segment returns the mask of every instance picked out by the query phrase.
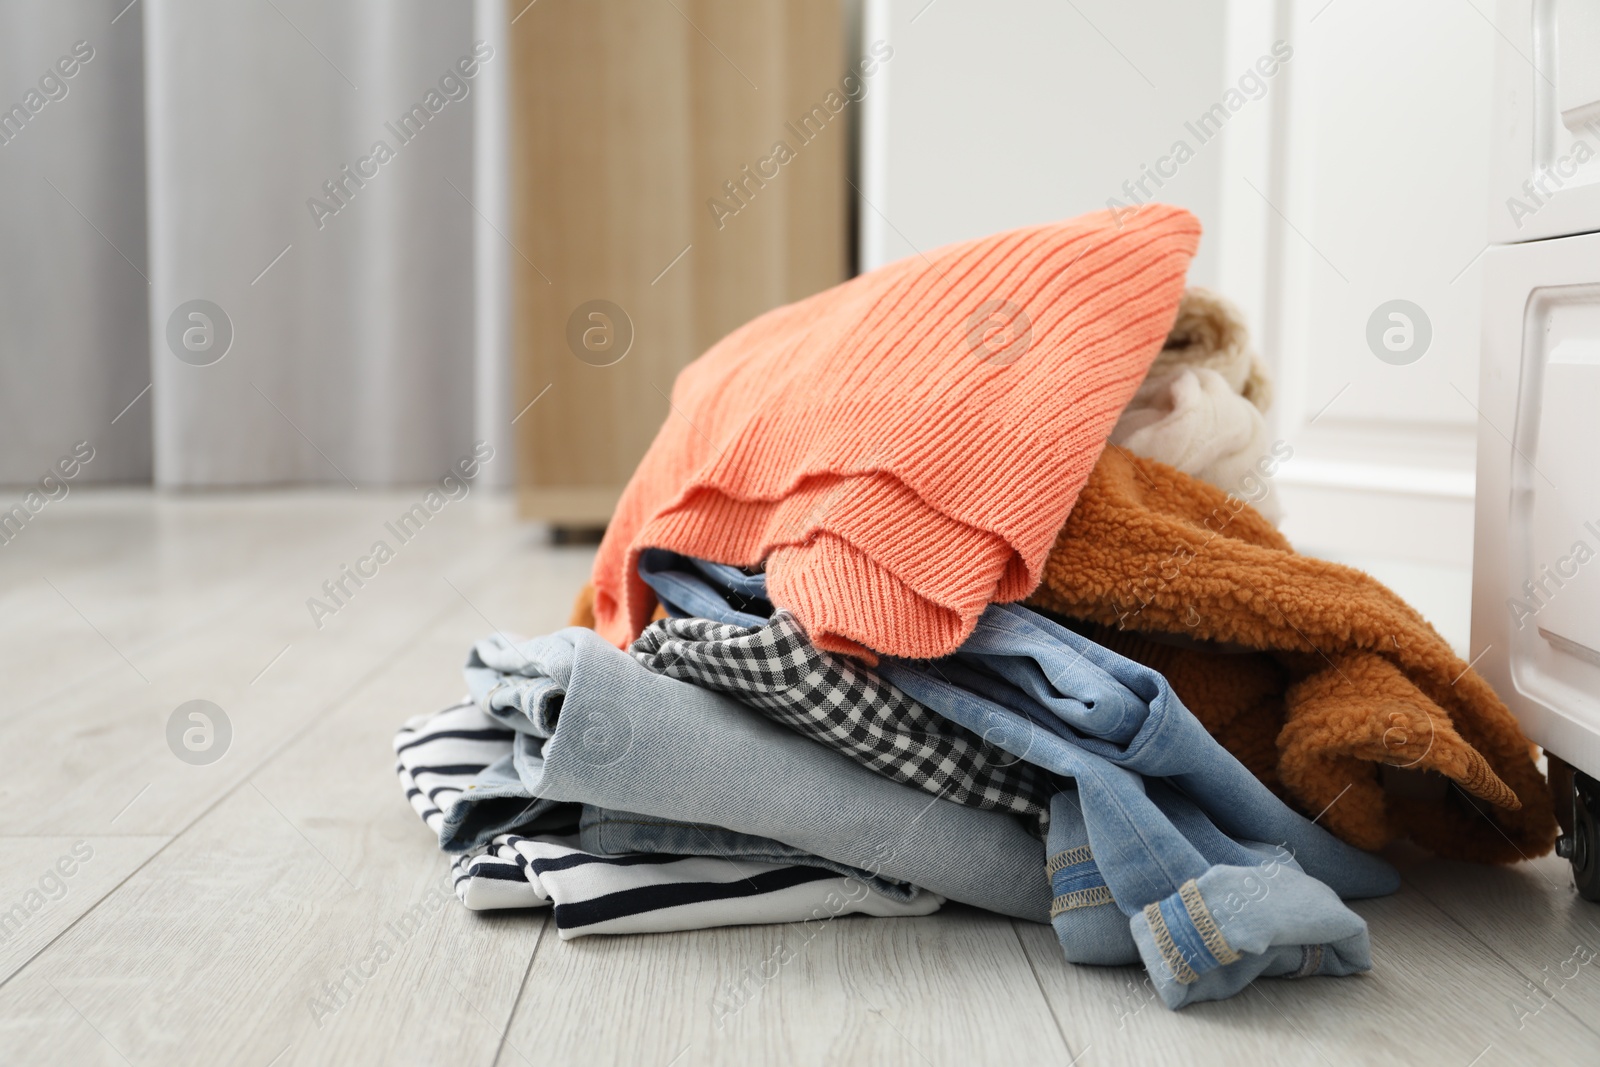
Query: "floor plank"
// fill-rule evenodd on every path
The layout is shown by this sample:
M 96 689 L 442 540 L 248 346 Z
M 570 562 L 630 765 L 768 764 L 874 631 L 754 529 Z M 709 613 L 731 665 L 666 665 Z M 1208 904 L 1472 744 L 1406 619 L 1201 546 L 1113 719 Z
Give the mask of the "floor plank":
M 593 549 L 553 549 L 517 523 L 504 500 L 455 503 L 318 629 L 304 603 L 410 503 L 410 494 L 281 494 L 181 497 L 115 492 L 74 496 L 0 555 L 0 671 L 15 681 L 0 698 L 0 752 L 13 753 L 0 787 L 11 837 L 0 837 L 0 1061 L 127 1064 L 620 1063 L 1449 1063 L 1595 1063 L 1600 1036 L 1600 959 L 1573 968 L 1573 948 L 1600 949 L 1600 909 L 1575 899 L 1563 863 L 1549 858 L 1501 871 L 1406 857 L 1401 895 L 1357 905 L 1371 924 L 1376 970 L 1365 978 L 1264 982 L 1236 999 L 1171 1013 L 1152 1001 L 1136 970 L 1068 966 L 1050 930 L 959 907 L 922 919 L 841 918 L 825 924 L 560 941 L 543 912 L 479 916 L 459 907 L 444 880 L 448 864 L 398 793 L 388 741 L 400 720 L 457 698 L 467 644 L 493 629 L 537 634 L 562 626 Z M 164 721 L 178 703 L 200 696 L 224 706 L 235 728 L 227 755 L 207 767 L 181 763 L 167 747 Z M 46 876 L 79 840 L 94 851 L 56 890 Z M 2 915 L 33 890 L 41 897 L 9 938 Z
M 730 928 L 674 934 L 583 938 L 542 947 L 533 965 L 498 1067 L 520 1064 L 786 1064 L 1069 1063 L 1074 1057 L 1061 1037 L 1007 918 L 954 906 L 932 917 L 892 919 L 842 917 L 819 924 Z
M 350 696 L 323 709 L 310 729 L 263 762 L 107 899 L 48 947 L 0 995 L 0 1013 L 32 1013 L 34 1027 L 13 1027 L 18 1049 L 48 1049 L 60 1016 L 60 999 L 38 995 L 37 982 L 45 981 L 131 1062 L 386 1063 L 492 1063 L 543 927 L 542 914 L 482 917 L 460 908 L 447 882 L 448 863 L 405 803 L 393 775 L 390 739 L 402 719 L 460 696 L 459 664 L 470 641 L 489 629 L 484 614 L 509 627 L 543 630 L 558 626 L 587 566 L 586 554 L 532 554 L 505 569 L 479 557 L 475 581 L 458 577 L 459 593 L 445 588 L 429 607 L 436 618 L 391 653 Z M 349 636 L 332 635 L 328 647 L 360 647 L 354 627 Z
M 426 529 L 430 539 L 396 560 L 320 631 L 312 626 L 303 600 L 317 588 L 317 576 L 336 569 L 336 562 L 318 562 L 316 571 L 302 567 L 279 579 L 279 589 L 255 602 L 239 605 L 183 640 L 159 646 L 139 661 L 146 682 L 127 671 L 101 674 L 71 692 L 0 721 L 0 750 L 32 752 L 60 750 L 60 759 L 22 762 L 7 777 L 4 796 L 52 798 L 50 804 L 26 804 L 17 817 L 16 830 L 34 834 L 114 833 L 175 834 L 200 811 L 372 673 L 434 615 L 460 607 L 477 618 L 477 631 L 492 629 L 461 597 L 460 587 L 523 536 L 505 528 L 486 534 L 470 523 Z M 232 744 L 219 761 L 200 767 L 181 762 L 168 747 L 167 720 L 175 708 L 195 698 L 218 704 L 232 723 Z M 281 662 L 262 673 L 281 652 Z
M 1050 929 L 1018 924 L 1018 930 L 1065 1030 L 1092 1045 L 1094 1064 L 1273 1062 L 1285 1064 L 1413 1064 L 1592 1063 L 1596 1046 L 1593 1034 L 1573 1014 L 1551 1008 L 1538 1027 L 1519 1028 L 1514 1011 L 1518 977 L 1509 965 L 1409 886 L 1393 897 L 1354 903 L 1370 925 L 1375 968 L 1363 976 L 1260 981 L 1233 999 L 1168 1011 L 1149 992 L 1138 969 L 1074 967 L 1064 962 Z
M 408 497 L 402 494 L 372 494 L 372 499 L 301 493 L 278 496 L 169 497 L 112 492 L 74 494 L 65 503 L 72 507 L 48 516 L 53 525 L 9 544 L 0 556 L 0 616 L 28 621 L 10 631 L 0 654 L 0 669 L 13 682 L 0 697 L 0 720 L 81 686 L 87 678 L 108 675 L 135 682 L 147 655 L 277 591 L 308 586 L 300 596 L 310 595 L 324 578 L 317 570 L 338 565 L 339 557 L 376 527 Z
M 0 982 L 17 972 L 30 958 L 97 903 L 171 839 L 159 836 L 87 837 L 0 837 Z
M 1549 1024 L 1556 1006 L 1566 1009 L 1590 1029 L 1596 1047 L 1600 1047 L 1600 906 L 1578 898 L 1567 862 L 1552 855 L 1508 868 L 1480 868 L 1461 863 L 1411 858 L 1403 863 L 1402 872 L 1408 883 L 1514 969 L 1521 980 L 1506 982 L 1507 1011 L 1516 1017 L 1519 1030 Z
M 31 1064 L 70 1064 L 74 1067 L 129 1067 L 129 1059 L 108 1042 L 92 1021 L 87 1018 L 39 973 L 19 975 L 0 988 L 0 1043 L 11 1062 Z
M 340 871 L 253 788 L 232 796 L 54 943 L 0 991 L 0 1013 L 15 1022 L 23 1012 L 43 1010 L 32 1029 L 15 1026 L 8 1054 L 51 1062 L 59 1012 L 53 999 L 27 996 L 31 983 L 45 981 L 129 1062 L 173 1064 L 233 1062 L 283 1064 L 492 1062 L 501 1036 L 485 1016 L 503 1023 L 539 934 L 540 922 L 484 924 L 458 906 L 431 849 L 401 850 L 380 869 Z

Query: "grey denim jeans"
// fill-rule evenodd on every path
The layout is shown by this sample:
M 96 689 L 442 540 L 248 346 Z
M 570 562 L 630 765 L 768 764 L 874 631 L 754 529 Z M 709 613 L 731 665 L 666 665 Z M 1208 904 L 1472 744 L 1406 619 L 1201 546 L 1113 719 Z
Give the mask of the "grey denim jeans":
M 625 844 L 608 835 L 608 848 L 748 856 L 752 839 L 765 839 L 795 850 L 781 858 L 802 864 L 818 857 L 885 883 L 919 887 L 960 902 L 1043 924 L 1050 921 L 1050 896 L 1043 845 L 1011 814 L 965 807 L 882 777 L 846 757 L 769 721 L 735 699 L 654 673 L 588 629 L 572 628 L 517 644 L 495 635 L 474 645 L 465 672 L 469 691 L 481 709 L 518 732 L 512 758 L 492 767 L 448 814 L 440 838 L 448 850 L 470 849 L 520 814 L 545 816 L 559 801 L 646 815 L 660 825 L 636 828 Z M 685 851 L 681 825 L 720 828 L 740 837 L 709 835 L 712 844 Z

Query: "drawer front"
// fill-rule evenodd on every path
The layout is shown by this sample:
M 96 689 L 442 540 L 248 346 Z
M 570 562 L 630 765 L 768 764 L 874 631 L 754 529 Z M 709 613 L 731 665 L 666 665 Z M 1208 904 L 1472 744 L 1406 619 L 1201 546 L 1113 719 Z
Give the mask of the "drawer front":
M 1593 0 L 1501 0 L 1495 20 L 1501 35 L 1497 48 L 1491 166 L 1490 240 L 1499 244 L 1600 231 L 1600 5 Z
M 1480 668 L 1514 709 L 1534 740 L 1593 774 L 1600 774 L 1600 233 L 1493 249 L 1486 254 L 1472 643 Z

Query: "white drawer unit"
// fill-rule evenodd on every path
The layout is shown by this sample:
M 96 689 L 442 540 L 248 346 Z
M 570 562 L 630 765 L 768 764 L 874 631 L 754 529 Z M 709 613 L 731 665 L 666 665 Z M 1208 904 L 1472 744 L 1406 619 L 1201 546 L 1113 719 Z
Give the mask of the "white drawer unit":
M 1600 230 L 1600 3 L 1595 0 L 1502 0 L 1496 25 L 1505 40 L 1496 74 L 1491 156 L 1490 240 L 1497 245 Z
M 1474 557 L 1472 641 L 1479 668 L 1518 716 L 1529 736 L 1547 750 L 1564 832 L 1557 849 L 1571 861 L 1579 890 L 1587 899 L 1600 900 L 1600 692 L 1600 232 L 1493 248 L 1486 251 Z
M 1600 901 L 1600 529 L 1600 55 L 1600 0 L 1501 0 L 1496 25 L 1505 42 L 1497 61 L 1491 163 L 1490 248 L 1485 252 L 1479 404 L 1472 636 L 1478 667 L 1515 712 L 1529 736 L 1546 750 L 1563 833 L 1557 851 L 1570 860 L 1578 889 L 1586 899 Z
M 1514 708 L 1531 737 L 1586 773 L 1600 777 L 1600 233 L 1490 249 L 1485 255 L 1485 299 L 1480 400 L 1472 644 L 1481 671 Z

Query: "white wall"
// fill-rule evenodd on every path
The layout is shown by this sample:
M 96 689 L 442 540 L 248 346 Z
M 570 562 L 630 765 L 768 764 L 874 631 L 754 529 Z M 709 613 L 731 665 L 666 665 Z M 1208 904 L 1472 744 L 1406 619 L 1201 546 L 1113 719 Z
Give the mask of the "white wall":
M 1451 0 L 1233 0 L 1045 3 L 1032 0 L 868 0 L 865 37 L 886 36 L 896 51 L 866 111 L 863 152 L 862 248 L 864 268 L 950 241 L 1099 208 L 1182 138 L 1196 153 L 1157 194 L 1197 213 L 1206 231 L 1190 280 L 1219 288 L 1243 306 L 1278 379 L 1274 432 L 1295 449 L 1280 473 L 1288 534 L 1305 550 L 1360 560 L 1383 558 L 1460 574 L 1470 565 L 1480 253 L 1487 241 L 1489 111 L 1495 31 L 1472 4 Z M 1415 302 L 1430 318 L 1434 337 L 1424 357 L 1404 367 L 1381 361 L 1367 346 L 1367 321 L 1378 305 L 1397 297 Z M 1293 50 L 1257 95 L 1232 112 L 1220 136 L 1201 144 L 1189 126 L 1280 40 Z
M 1287 90 L 1270 137 L 1273 179 L 1260 212 L 1266 220 L 1263 346 L 1277 361 L 1281 389 L 1274 428 L 1297 452 L 1283 471 L 1286 530 L 1297 543 L 1341 553 L 1380 554 L 1453 567 L 1470 567 L 1481 277 L 1479 258 L 1487 243 L 1488 163 L 1495 30 L 1469 3 L 1433 0 L 1396 4 L 1373 0 L 1305 1 L 1285 6 L 1274 32 L 1296 44 Z M 1367 322 L 1379 304 L 1398 298 L 1420 305 L 1432 326 L 1431 346 L 1407 366 L 1383 362 L 1367 346 Z
M 867 0 L 865 38 L 886 38 L 895 50 L 868 100 L 863 145 L 862 268 L 867 269 L 946 243 L 1101 208 L 1184 135 L 1183 123 L 1216 102 L 1224 79 L 1224 0 L 1160 3 L 1160 17 L 1151 18 L 1152 5 L 1097 0 Z M 1209 230 L 1219 222 L 1221 145 L 1204 145 L 1160 191 L 1160 198 L 1190 208 Z M 1215 241 L 1206 240 L 1194 268 L 1196 279 L 1213 284 L 1219 260 Z

